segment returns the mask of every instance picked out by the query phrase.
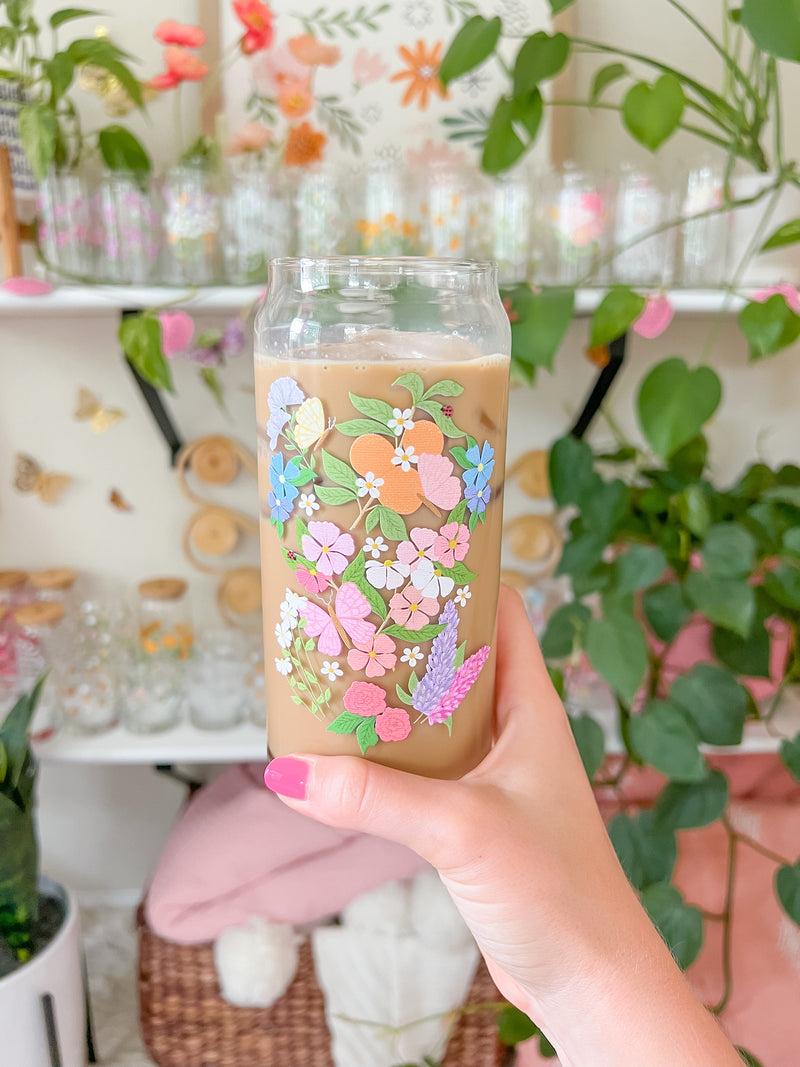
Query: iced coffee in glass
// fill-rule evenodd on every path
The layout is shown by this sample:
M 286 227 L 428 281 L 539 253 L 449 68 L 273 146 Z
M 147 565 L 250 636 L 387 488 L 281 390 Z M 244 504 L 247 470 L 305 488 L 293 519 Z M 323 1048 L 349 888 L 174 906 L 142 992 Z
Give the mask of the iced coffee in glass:
M 443 259 L 343 257 L 277 260 L 271 264 L 268 289 L 256 323 L 255 360 L 268 741 L 273 757 L 295 752 L 354 754 L 431 777 L 456 778 L 476 766 L 491 746 L 496 607 L 498 593 L 511 328 L 499 297 L 494 264 Z

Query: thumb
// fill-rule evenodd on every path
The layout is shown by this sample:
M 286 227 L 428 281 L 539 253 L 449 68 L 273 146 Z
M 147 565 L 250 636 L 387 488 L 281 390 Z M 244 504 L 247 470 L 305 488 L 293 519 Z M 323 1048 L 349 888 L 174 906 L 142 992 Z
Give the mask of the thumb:
M 348 756 L 325 756 L 298 754 L 273 759 L 264 773 L 265 785 L 295 810 L 330 826 L 373 834 L 409 847 L 435 866 L 441 866 L 445 847 L 452 844 L 458 834 L 452 814 L 460 809 L 456 791 L 465 789 L 457 782 L 431 779 L 386 767 L 364 759 Z

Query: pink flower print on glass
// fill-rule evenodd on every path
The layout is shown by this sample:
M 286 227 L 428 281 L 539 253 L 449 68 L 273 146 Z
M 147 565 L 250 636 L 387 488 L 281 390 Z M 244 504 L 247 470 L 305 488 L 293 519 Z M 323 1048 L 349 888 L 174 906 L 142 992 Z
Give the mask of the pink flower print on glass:
M 384 77 L 389 71 L 389 67 L 382 62 L 380 53 L 370 53 L 367 48 L 361 47 L 356 53 L 353 63 L 353 79 L 355 83 L 362 86 L 374 83 Z
M 410 573 L 410 566 L 391 559 L 384 560 L 376 559 L 367 560 L 365 571 L 366 579 L 374 589 L 398 589 L 408 577 Z
M 434 554 L 433 546 L 437 536 L 435 531 L 425 528 L 415 528 L 410 531 L 410 540 L 402 542 L 397 547 L 397 557 L 399 562 L 406 565 L 413 571 L 421 559 L 426 558 L 432 559 Z
M 329 586 L 329 580 L 326 576 L 320 575 L 315 566 L 307 567 L 301 565 L 296 568 L 296 577 L 305 590 L 313 594 L 320 594 Z
M 395 652 L 395 643 L 387 634 L 377 634 L 366 642 L 357 642 L 354 648 L 349 651 L 347 659 L 349 665 L 353 670 L 364 671 L 367 677 L 379 677 L 395 667 L 397 659 Z
M 458 477 L 453 476 L 453 462 L 444 456 L 431 454 L 422 454 L 419 458 L 417 469 L 425 498 L 437 507 L 448 511 L 453 509 L 461 498 L 461 484 Z
M 316 563 L 318 571 L 325 575 L 341 574 L 347 566 L 349 557 L 355 552 L 355 545 L 351 535 L 343 532 L 333 523 L 324 521 L 308 523 L 308 534 L 302 535 L 303 556 Z
M 367 718 L 378 715 L 386 711 L 386 694 L 384 690 L 375 684 L 358 681 L 350 685 L 343 698 L 343 704 L 346 710 L 352 714 Z
M 446 568 L 452 568 L 456 561 L 463 561 L 468 553 L 470 534 L 467 526 L 452 521 L 441 528 L 433 544 L 433 559 L 439 562 Z
M 379 714 L 375 721 L 376 731 L 381 741 L 388 742 L 405 740 L 410 735 L 412 727 L 410 718 L 406 710 L 387 707 L 385 711 Z
M 363 644 L 369 641 L 375 633 L 375 625 L 366 621 L 372 609 L 366 599 L 354 583 L 345 582 L 336 594 L 334 604 L 326 610 L 308 601 L 300 610 L 306 621 L 305 632 L 308 637 L 318 638 L 317 648 L 320 653 L 327 656 L 338 656 L 341 652 L 343 638 L 355 644 Z
M 425 596 L 421 590 L 413 586 L 409 586 L 392 597 L 390 601 L 390 615 L 393 621 L 411 631 L 421 630 L 439 610 L 439 605 L 437 600 L 429 596 Z

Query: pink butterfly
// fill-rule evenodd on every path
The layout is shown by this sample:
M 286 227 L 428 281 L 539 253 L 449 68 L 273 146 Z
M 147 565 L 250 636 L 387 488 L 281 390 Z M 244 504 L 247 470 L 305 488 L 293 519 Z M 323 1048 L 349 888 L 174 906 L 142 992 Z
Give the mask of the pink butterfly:
M 419 459 L 418 466 L 418 473 L 425 498 L 437 507 L 447 510 L 452 510 L 461 498 L 461 485 L 459 479 L 452 475 L 453 469 L 453 462 L 443 456 L 432 454 L 422 454 Z
M 336 593 L 334 606 L 325 610 L 310 601 L 301 608 L 301 613 L 306 619 L 305 633 L 309 636 L 318 638 L 317 647 L 318 651 L 325 655 L 335 656 L 341 654 L 343 638 L 349 647 L 348 637 L 354 643 L 368 642 L 375 633 L 375 625 L 365 621 L 371 610 L 370 604 L 354 583 L 346 581 Z

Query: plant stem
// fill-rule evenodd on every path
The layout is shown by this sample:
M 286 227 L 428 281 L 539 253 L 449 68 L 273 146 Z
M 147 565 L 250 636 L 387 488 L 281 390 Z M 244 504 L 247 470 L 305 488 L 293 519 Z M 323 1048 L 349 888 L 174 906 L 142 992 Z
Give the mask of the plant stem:
M 783 152 L 783 121 L 779 79 L 775 60 L 771 57 L 767 68 L 768 76 L 772 84 L 772 92 L 774 100 L 774 112 L 773 116 L 774 134 L 774 144 L 775 166 L 780 174 L 784 169 Z
M 766 858 L 777 864 L 782 866 L 790 864 L 790 860 L 776 853 L 749 836 L 734 830 L 733 835 L 736 841 L 750 848 Z
M 667 0 L 667 3 L 681 13 L 699 32 L 722 58 L 728 71 L 739 80 L 752 99 L 758 100 L 756 91 L 741 68 L 734 60 L 727 50 L 693 14 L 678 0 Z
M 731 959 L 733 904 L 733 897 L 736 868 L 737 837 L 727 817 L 723 815 L 723 823 L 729 839 L 728 864 L 726 883 L 725 898 L 721 919 L 723 923 L 722 946 L 723 991 L 720 999 L 715 1005 L 708 1007 L 711 1013 L 717 1015 L 722 1013 L 729 1002 L 732 990 L 732 972 Z

